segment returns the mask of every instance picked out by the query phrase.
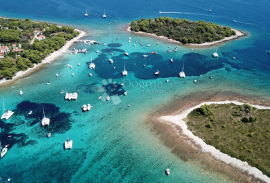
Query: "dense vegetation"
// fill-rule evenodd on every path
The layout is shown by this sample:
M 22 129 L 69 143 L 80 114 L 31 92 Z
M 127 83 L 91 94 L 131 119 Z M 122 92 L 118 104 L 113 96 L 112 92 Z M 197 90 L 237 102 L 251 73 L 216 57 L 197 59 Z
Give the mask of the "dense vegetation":
M 207 23 L 203 21 L 192 21 L 185 19 L 173 19 L 169 17 L 159 17 L 154 20 L 150 18 L 148 19 L 142 18 L 141 20 L 133 21 L 131 23 L 131 30 L 134 31 L 139 32 L 139 31 L 156 34 L 158 36 L 165 36 L 169 38 L 169 39 L 173 39 L 183 43 L 183 44 L 190 43 L 196 43 L 198 44 L 220 40 L 226 37 L 229 37 L 237 34 L 230 27 L 220 26 L 215 24 L 211 22 Z
M 66 40 L 69 40 L 77 36 L 80 32 L 74 31 L 74 28 L 66 26 L 58 26 L 54 24 L 49 24 L 45 22 L 34 22 L 29 19 L 22 20 L 16 19 L 6 19 L 0 18 L 0 43 L 2 47 L 4 45 L 10 47 L 10 52 L 7 54 L 5 54 L 5 58 L 0 59 L 0 79 L 5 78 L 10 79 L 18 71 L 27 69 L 35 64 L 39 63 L 47 56 L 51 53 L 61 48 L 66 42 Z M 31 39 L 34 39 L 34 30 L 43 31 L 42 34 L 46 36 L 46 39 L 40 41 L 36 39 L 34 40 L 33 44 L 30 44 Z M 12 44 L 21 45 L 21 48 L 25 51 L 17 52 L 12 52 Z M 55 35 L 50 35 L 53 33 L 58 33 Z
M 193 110 L 187 117 L 187 124 L 189 129 L 197 136 L 203 139 L 208 144 L 213 146 L 222 152 L 239 159 L 243 161 L 247 161 L 250 165 L 256 167 L 269 177 L 270 177 L 270 143 L 269 145 L 270 137 L 270 110 L 259 110 L 247 104 L 240 106 L 233 104 L 212 105 L 205 105 L 198 109 Z

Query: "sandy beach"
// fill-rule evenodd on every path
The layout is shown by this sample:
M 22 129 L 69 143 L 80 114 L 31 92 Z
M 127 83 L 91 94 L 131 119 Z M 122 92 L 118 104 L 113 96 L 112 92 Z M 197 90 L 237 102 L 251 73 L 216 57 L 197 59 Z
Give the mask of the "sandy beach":
M 222 153 L 213 147 L 206 144 L 199 138 L 193 135 L 191 131 L 189 131 L 183 119 L 187 116 L 189 112 L 203 104 L 204 102 L 227 103 L 233 102 L 237 104 L 248 103 L 258 108 L 265 108 L 270 109 L 270 102 L 263 99 L 257 96 L 252 96 L 240 95 L 231 91 L 225 92 L 216 91 L 208 92 L 202 92 L 198 93 L 191 93 L 178 99 L 176 99 L 167 105 L 163 106 L 158 110 L 153 112 L 149 117 L 149 122 L 153 123 L 153 129 L 158 137 L 166 147 L 172 149 L 171 153 L 175 154 L 185 162 L 191 162 L 201 167 L 208 172 L 212 172 L 222 177 L 229 182 L 270 182 L 269 178 L 257 169 L 250 166 L 245 162 L 241 162 L 241 161 Z
M 24 71 L 20 71 L 15 74 L 11 80 L 8 80 L 4 79 L 0 80 L 0 86 L 4 86 L 5 85 L 10 84 L 21 78 L 30 74 L 33 72 L 38 70 L 42 65 L 47 64 L 53 62 L 56 58 L 60 56 L 64 53 L 67 53 L 68 50 L 74 43 L 75 42 L 86 35 L 86 32 L 81 30 L 75 29 L 77 31 L 81 33 L 76 37 L 71 40 L 66 42 L 66 43 L 63 47 L 56 51 L 52 53 L 42 60 L 42 62 L 38 64 L 34 64 L 34 67 L 32 68 L 28 68 L 28 69 Z
M 142 32 L 141 31 L 137 32 L 131 31 L 131 26 L 128 26 L 126 29 L 126 31 L 136 34 L 140 34 L 143 35 L 156 37 L 156 38 L 170 42 L 177 43 L 175 44 L 180 44 L 185 46 L 198 47 L 209 47 L 225 42 L 232 40 L 239 39 L 239 38 L 247 35 L 247 34 L 239 30 L 233 29 L 236 33 L 236 35 L 234 36 L 229 37 L 225 37 L 224 39 L 218 41 L 202 43 L 203 44 L 182 44 L 181 42 L 174 40 L 167 38 L 169 37 L 162 36 L 158 36 L 155 34 L 148 33 Z

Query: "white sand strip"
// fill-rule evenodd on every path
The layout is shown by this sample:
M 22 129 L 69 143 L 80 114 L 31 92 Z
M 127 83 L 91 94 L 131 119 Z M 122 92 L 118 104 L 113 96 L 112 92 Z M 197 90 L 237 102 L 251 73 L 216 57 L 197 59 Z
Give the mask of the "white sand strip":
M 205 47 L 212 46 L 216 44 L 217 44 L 231 40 L 233 40 L 241 37 L 247 35 L 241 31 L 234 29 L 230 29 L 233 30 L 237 33 L 235 34 L 237 35 L 229 37 L 225 37 L 224 39 L 216 41 L 203 43 L 201 44 L 190 43 L 188 44 L 183 44 L 180 42 L 175 40 L 169 39 L 167 38 L 169 37 L 162 36 L 158 36 L 155 34 L 147 33 L 139 31 L 140 32 L 131 31 L 131 26 L 128 26 L 127 31 L 130 32 L 138 34 L 142 34 L 152 36 L 169 41 L 171 42 L 180 44 L 185 45 L 197 47 Z
M 253 176 L 266 182 L 270 182 L 270 178 L 263 174 L 261 171 L 254 167 L 249 166 L 247 162 L 242 162 L 242 161 L 235 158 L 233 158 L 228 155 L 221 152 L 214 147 L 206 144 L 203 140 L 196 136 L 190 131 L 187 129 L 187 125 L 183 119 L 187 117 L 189 113 L 195 109 L 200 107 L 205 104 L 209 105 L 210 104 L 226 104 L 233 103 L 237 105 L 241 105 L 245 104 L 237 101 L 218 101 L 216 102 L 205 102 L 188 109 L 182 112 L 181 114 L 172 116 L 163 116 L 159 118 L 159 119 L 173 123 L 181 127 L 182 129 L 182 134 L 187 136 L 188 137 L 197 145 L 201 147 L 201 151 L 203 152 L 207 152 L 209 153 L 217 159 L 222 161 L 235 167 Z M 270 107 L 259 106 L 257 105 L 252 105 L 252 106 L 257 108 L 258 109 L 270 109 Z
M 34 67 L 32 68 L 28 68 L 28 69 L 24 71 L 20 71 L 15 74 L 11 80 L 8 80 L 4 79 L 0 80 L 0 85 L 7 82 L 15 80 L 19 78 L 33 70 L 34 70 L 38 67 L 44 64 L 45 64 L 49 63 L 53 61 L 58 57 L 62 55 L 62 54 L 67 52 L 69 48 L 73 43 L 86 35 L 86 32 L 85 32 L 81 30 L 75 29 L 75 30 L 80 32 L 80 34 L 76 37 L 69 41 L 66 41 L 66 43 L 63 47 L 56 51 L 52 53 L 42 60 L 42 62 L 38 64 L 34 64 Z

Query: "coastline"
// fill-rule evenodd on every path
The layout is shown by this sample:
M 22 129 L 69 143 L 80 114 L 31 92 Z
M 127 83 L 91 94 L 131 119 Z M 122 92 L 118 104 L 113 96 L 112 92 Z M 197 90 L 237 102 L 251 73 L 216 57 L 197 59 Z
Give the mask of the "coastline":
M 196 136 L 190 131 L 188 129 L 185 121 L 184 120 L 188 115 L 189 113 L 195 109 L 200 107 L 205 104 L 209 105 L 210 104 L 227 104 L 232 103 L 238 105 L 243 105 L 244 103 L 237 101 L 232 101 L 228 100 L 226 101 L 222 101 L 204 102 L 190 108 L 184 111 L 183 111 L 179 114 L 172 116 L 163 116 L 158 119 L 160 120 L 169 122 L 179 126 L 182 130 L 181 136 L 182 135 L 187 136 L 189 139 L 193 141 L 196 145 L 200 147 L 200 151 L 203 153 L 209 153 L 215 158 L 227 164 L 227 165 L 231 165 L 255 177 L 256 178 L 266 182 L 270 182 L 270 178 L 263 174 L 261 171 L 254 167 L 251 167 L 247 162 L 243 162 L 239 159 L 233 158 L 228 155 L 221 152 L 214 147 L 205 143 L 203 140 Z M 261 106 L 257 105 L 251 105 L 256 108 L 261 109 L 270 109 L 270 107 Z
M 244 32 L 236 29 L 231 29 L 233 30 L 237 33 L 235 34 L 237 35 L 229 37 L 225 37 L 224 39 L 216 41 L 203 43 L 201 44 L 195 44 L 191 43 L 187 44 L 182 44 L 181 42 L 174 40 L 167 38 L 169 37 L 162 36 L 158 36 L 155 34 L 147 33 L 139 31 L 139 32 L 130 31 L 131 27 L 129 24 L 125 29 L 127 31 L 135 34 L 139 34 L 143 35 L 156 37 L 156 38 L 170 42 L 178 44 L 185 46 L 196 47 L 198 48 L 203 47 L 209 47 L 214 46 L 218 44 L 233 40 L 238 39 L 242 37 L 246 36 L 248 35 Z
M 42 62 L 38 64 L 34 64 L 34 67 L 30 68 L 24 71 L 18 71 L 12 79 L 8 80 L 4 79 L 0 80 L 0 87 L 4 86 L 5 85 L 10 84 L 18 80 L 19 79 L 29 75 L 34 72 L 38 70 L 39 68 L 45 64 L 47 64 L 53 62 L 56 58 L 60 56 L 64 53 L 67 53 L 68 49 L 78 40 L 86 35 L 86 32 L 78 29 L 74 29 L 79 32 L 81 33 L 76 37 L 75 36 L 72 40 L 66 41 L 66 43 L 63 47 L 56 51 L 52 53 L 42 60 Z
M 178 116 L 187 111 L 187 110 L 204 102 L 219 101 L 233 101 L 255 105 L 266 106 L 270 106 L 270 101 L 260 96 L 247 94 L 239 94 L 230 90 L 226 91 L 221 91 L 218 90 L 214 91 L 209 91 L 193 92 L 180 97 L 175 98 L 170 102 L 149 113 L 148 122 L 153 125 L 152 129 L 160 140 L 167 148 L 171 149 L 171 153 L 177 156 L 185 162 L 191 163 L 202 168 L 202 172 L 205 171 L 218 175 L 228 182 L 240 182 L 244 183 L 249 182 L 270 182 L 268 177 L 262 174 L 259 170 L 248 165 L 243 165 L 249 167 L 259 173 L 255 175 L 238 167 L 231 163 L 227 163 L 217 158 L 211 153 L 206 151 L 202 151 L 202 147 L 195 142 L 192 138 L 184 134 L 181 126 L 170 121 L 162 119 L 162 116 L 173 116 L 173 121 L 180 122 L 180 117 L 174 119 L 174 116 Z M 232 159 L 233 163 L 237 159 Z M 227 157 L 232 158 L 227 155 L 223 154 Z

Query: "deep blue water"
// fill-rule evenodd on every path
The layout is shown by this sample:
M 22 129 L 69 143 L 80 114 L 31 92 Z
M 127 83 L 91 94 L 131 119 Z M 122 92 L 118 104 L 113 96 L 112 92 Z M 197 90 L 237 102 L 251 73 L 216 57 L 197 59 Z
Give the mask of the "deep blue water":
M 270 22 L 266 20 L 270 14 L 268 10 L 270 5 L 268 1 L 235 0 L 223 1 L 208 1 L 196 0 L 186 1 L 172 0 L 168 2 L 163 0 L 115 1 L 104 0 L 99 2 L 62 0 L 38 1 L 23 1 L 15 0 L 1 3 L 0 10 L 0 16 L 51 22 L 70 25 L 88 32 L 86 39 L 94 39 L 102 44 L 89 46 L 78 43 L 69 48 L 87 48 L 89 53 L 73 55 L 65 54 L 52 63 L 44 66 L 42 70 L 22 79 L 10 86 L 0 88 L 0 93 L 5 99 L 6 107 L 16 112 L 8 121 L 0 121 L 0 140 L 2 145 L 9 144 L 9 150 L 5 157 L 0 160 L 0 176 L 5 180 L 10 177 L 13 182 L 229 182 L 226 178 L 203 169 L 190 162 L 183 161 L 172 153 L 154 133 L 151 126 L 147 121 L 148 114 L 177 98 L 182 98 L 191 92 L 210 91 L 233 91 L 240 94 L 251 95 L 257 95 L 269 101 L 270 87 L 270 55 L 265 51 L 270 49 L 270 39 L 269 34 Z M 202 20 L 232 27 L 246 32 L 249 36 L 239 39 L 208 48 L 188 48 L 154 38 L 131 34 L 125 31 L 126 26 L 133 20 L 144 18 L 154 18 L 159 16 L 169 16 L 173 18 L 184 18 L 192 20 Z M 61 91 L 70 92 L 80 91 L 77 101 L 65 101 Z M 52 124 L 48 127 L 41 127 L 40 122 L 43 116 L 42 107 Z M 73 150 L 64 150 L 63 144 L 67 136 L 73 140 Z M 82 113 L 81 105 L 89 103 L 94 107 L 88 112 Z M 181 80 L 178 76 L 184 63 L 186 78 Z M 96 66 L 95 70 L 91 70 L 87 67 L 91 60 L 91 55 Z M 168 47 L 178 47 L 178 52 L 167 53 Z M 210 56 L 217 49 L 220 57 L 216 60 Z M 124 63 L 129 76 L 122 78 L 121 73 L 124 68 Z M 164 171 L 168 165 L 171 170 L 171 176 L 166 176 Z M 180 12 L 176 14 L 159 14 L 159 11 L 168 12 Z M 101 18 L 105 8 L 107 19 Z M 153 75 L 156 70 L 161 71 L 159 76 Z M 45 135 L 52 131 L 52 136 L 48 139 Z M 84 18 L 86 8 L 90 17 Z M 20 87 L 24 92 L 23 96 L 19 96 Z M 107 61 L 111 58 L 115 61 L 112 65 Z M 106 102 L 107 95 L 111 95 L 111 100 Z M 33 115 L 28 116 L 29 109 L 33 111 Z M 123 54 L 126 50 L 129 54 L 128 58 Z M 143 54 L 148 54 L 149 58 L 142 58 Z M 193 84 L 194 79 L 198 80 L 198 85 Z M 128 37 L 132 37 L 131 43 L 128 43 Z M 68 64 L 72 65 L 73 69 L 67 68 Z M 152 51 L 157 51 L 156 55 L 151 54 Z M 166 78 L 170 78 L 170 82 L 166 83 Z M 212 13 L 207 12 L 212 6 Z M 173 57 L 174 63 L 168 62 Z M 102 46 L 105 41 L 108 46 Z M 214 76 L 211 81 L 208 76 Z M 45 85 L 49 80 L 51 85 Z M 90 71 L 94 76 L 89 77 Z M 151 48 L 145 45 L 152 44 Z M 124 97 L 125 91 L 129 93 Z M 59 77 L 54 77 L 57 72 Z M 94 52 L 99 49 L 99 53 Z M 101 100 L 97 99 L 102 96 Z

